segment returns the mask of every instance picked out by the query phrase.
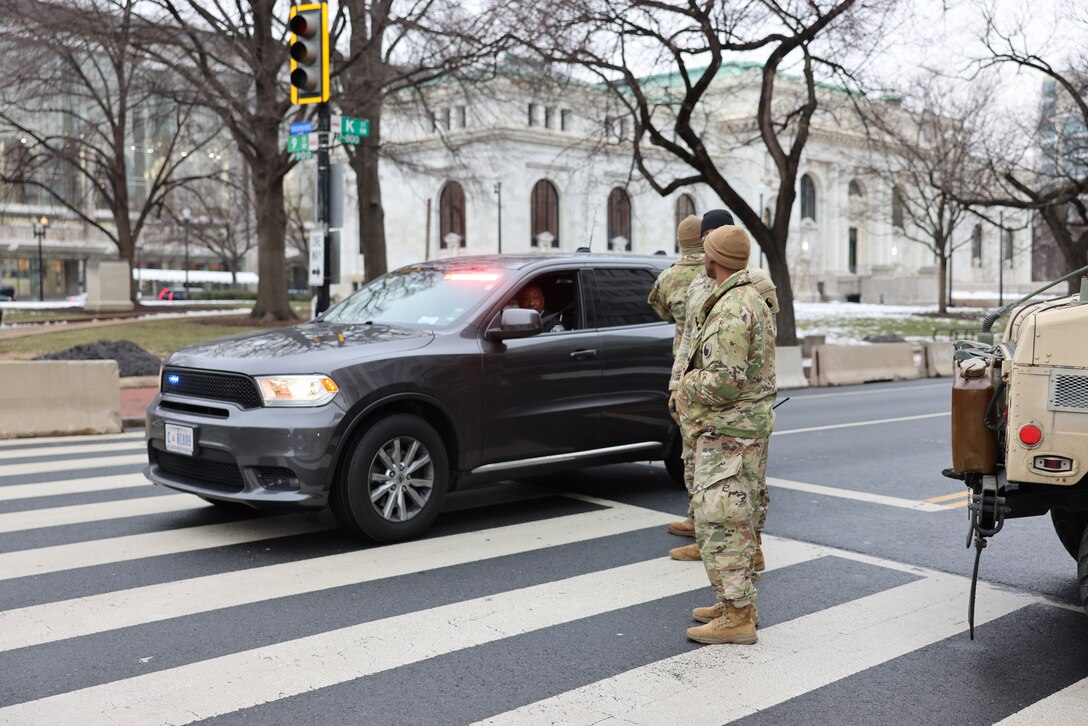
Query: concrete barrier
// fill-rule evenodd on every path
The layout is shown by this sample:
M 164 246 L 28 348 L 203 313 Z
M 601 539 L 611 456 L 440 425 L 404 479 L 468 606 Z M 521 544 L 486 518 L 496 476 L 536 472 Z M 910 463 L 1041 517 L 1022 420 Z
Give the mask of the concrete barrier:
M 777 386 L 778 390 L 802 388 L 806 387 L 810 384 L 803 371 L 801 349 L 797 346 L 777 346 L 776 351 L 776 374 Z
M 106 433 L 119 433 L 122 429 L 117 361 L 0 361 L 0 379 L 4 398 L 0 402 L 0 439 L 52 435 Z
M 926 377 L 952 377 L 954 366 L 954 344 L 947 342 L 923 341 L 922 346 L 924 369 Z
M 813 351 L 812 378 L 814 384 L 820 386 L 857 384 L 876 381 L 895 380 L 910 380 L 920 378 L 920 373 L 914 359 L 913 346 L 908 343 L 883 343 L 859 345 L 829 345 L 817 346 Z

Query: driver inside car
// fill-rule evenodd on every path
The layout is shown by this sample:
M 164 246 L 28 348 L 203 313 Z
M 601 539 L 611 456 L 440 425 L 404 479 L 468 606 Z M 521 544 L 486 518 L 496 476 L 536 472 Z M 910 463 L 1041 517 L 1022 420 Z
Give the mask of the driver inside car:
M 565 327 L 561 323 L 561 312 L 546 312 L 545 299 L 540 287 L 534 284 L 530 284 L 520 290 L 517 297 L 518 307 L 525 309 L 533 309 L 540 313 L 543 333 L 564 331 Z

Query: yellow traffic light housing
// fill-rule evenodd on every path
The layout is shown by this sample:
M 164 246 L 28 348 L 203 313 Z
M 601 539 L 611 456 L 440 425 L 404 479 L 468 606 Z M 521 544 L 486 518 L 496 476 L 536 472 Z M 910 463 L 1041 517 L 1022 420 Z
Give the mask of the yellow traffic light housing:
M 290 36 L 290 63 L 291 99 L 293 104 L 326 103 L 330 96 L 330 75 L 328 25 L 328 3 L 314 3 L 292 6 L 289 24 Z

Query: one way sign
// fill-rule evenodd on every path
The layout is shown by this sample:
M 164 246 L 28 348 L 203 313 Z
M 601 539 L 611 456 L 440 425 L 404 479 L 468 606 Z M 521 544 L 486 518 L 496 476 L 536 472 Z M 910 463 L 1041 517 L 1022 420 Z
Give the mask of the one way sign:
M 369 120 L 350 117 L 341 117 L 340 130 L 340 142 L 347 144 L 359 144 L 361 137 L 369 137 Z

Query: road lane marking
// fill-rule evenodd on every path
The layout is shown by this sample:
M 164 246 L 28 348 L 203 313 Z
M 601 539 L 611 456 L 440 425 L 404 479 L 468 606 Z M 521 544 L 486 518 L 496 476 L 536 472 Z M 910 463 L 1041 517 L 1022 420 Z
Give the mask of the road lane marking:
M 944 511 L 950 507 L 925 501 L 901 498 L 867 492 L 767 477 L 767 482 L 769 486 L 808 493 L 847 499 L 888 506 L 926 512 Z
M 651 560 L 382 619 L 36 700 L 0 709 L 0 722 L 45 723 L 108 722 L 112 724 L 189 723 L 323 688 L 450 653 L 707 587 L 705 571 L 699 566 L 681 566 L 663 556 Z M 802 561 L 812 558 L 813 548 L 799 545 L 793 548 Z M 408 638 L 408 634 L 426 631 L 428 638 Z M 783 544 L 783 553 L 792 548 Z
M 121 451 L 136 453 L 147 453 L 142 441 L 133 441 L 106 442 L 90 444 L 76 445 L 69 447 L 43 447 L 20 449 L 0 449 L 0 467 L 5 467 L 4 461 L 13 459 L 32 458 L 50 459 L 54 457 L 96 453 L 100 452 Z M 93 462 L 93 459 L 86 459 L 85 462 Z M 1 473 L 4 469 L 0 468 Z
M 950 416 L 950 411 L 936 413 L 872 420 L 827 425 L 794 429 L 778 430 L 773 431 L 771 436 L 777 436 L 822 431 L 894 423 Z
M 35 529 L 96 522 L 116 519 L 155 515 L 188 510 L 207 509 L 213 505 L 190 494 L 175 494 L 144 497 L 48 508 L 0 514 L 0 533 L 10 533 Z
M 328 516 L 315 521 L 296 514 L 279 516 L 95 540 L 0 554 L 0 581 L 153 557 L 221 547 L 326 530 L 336 526 Z
M 1085 716 L 1085 705 L 1088 701 L 1088 677 L 1075 683 L 1070 686 L 1055 693 L 998 722 L 995 726 L 1037 726 L 1041 724 L 1069 724 L 1082 723 Z
M 955 499 L 960 499 L 968 497 L 970 490 L 962 490 L 954 493 L 926 499 L 925 502 L 936 503 L 943 502 Z
M 934 573 L 923 579 L 759 630 L 759 642 L 751 646 L 706 647 L 663 659 L 479 722 L 490 726 L 563 723 L 569 726 L 611 723 L 654 725 L 668 723 L 714 726 L 758 712 L 967 630 L 964 608 L 965 578 Z M 982 624 L 1015 611 L 1035 601 L 1032 596 L 1016 595 L 982 583 L 975 624 Z
M 674 520 L 676 515 L 608 501 L 611 508 L 512 525 L 292 562 L 169 582 L 0 612 L 0 652 L 13 649 L 215 610 L 479 561 L 616 535 L 651 527 L 662 526 Z
M 0 502 L 24 499 L 116 490 L 139 487 L 151 487 L 152 485 L 142 473 L 133 474 L 93 477 L 52 482 L 0 486 Z
M 145 450 L 140 453 L 135 454 L 88 459 L 52 460 L 12 465 L 3 465 L 0 469 L 0 485 L 5 478 L 35 474 L 63 472 L 68 471 L 92 471 L 96 469 L 127 465 L 148 465 L 148 456 Z

